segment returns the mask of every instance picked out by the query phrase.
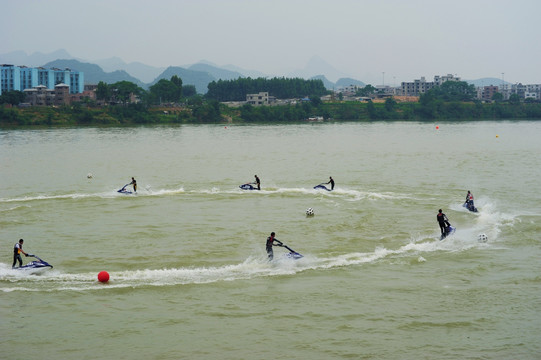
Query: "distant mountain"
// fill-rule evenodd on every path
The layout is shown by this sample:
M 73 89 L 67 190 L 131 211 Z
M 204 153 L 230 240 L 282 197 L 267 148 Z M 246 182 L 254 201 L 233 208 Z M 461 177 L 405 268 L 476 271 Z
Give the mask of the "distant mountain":
M 187 69 L 201 72 L 205 72 L 207 73 L 216 79 L 229 80 L 235 80 L 241 77 L 245 77 L 241 73 L 234 71 L 227 70 L 216 66 L 199 62 L 199 63 L 192 65 Z
M 207 72 L 203 71 L 196 71 L 187 69 L 180 67 L 176 67 L 170 66 L 154 80 L 150 85 L 152 85 L 162 79 L 170 80 L 173 75 L 176 75 L 182 79 L 183 85 L 195 85 L 197 93 L 205 94 L 208 90 L 207 84 L 217 79 Z
M 367 85 L 364 82 L 350 78 L 340 78 L 335 84 L 337 88 L 346 87 L 346 86 L 355 85 L 359 87 L 363 87 Z
M 67 68 L 77 71 L 84 72 L 84 80 L 85 84 L 97 84 L 101 81 L 110 84 L 122 81 L 128 81 L 136 84 L 141 87 L 146 88 L 146 84 L 128 74 L 126 71 L 120 70 L 108 73 L 104 72 L 102 68 L 94 64 L 81 62 L 77 60 L 55 60 L 42 65 L 45 68 L 51 68 L 53 67 L 62 69 Z
M 10 64 L 20 66 L 36 67 L 48 62 L 53 61 L 57 59 L 71 59 L 73 58 L 65 49 L 62 49 L 46 54 L 39 52 L 35 52 L 29 55 L 23 51 L 16 51 L 4 54 L 0 54 L 0 63 L 5 64 Z
M 318 75 L 310 78 L 310 80 L 322 80 L 322 81 L 324 85 L 327 90 L 332 90 L 335 86 L 335 84 L 330 81 L 323 75 Z
M 259 71 L 255 70 L 248 70 L 229 64 L 230 65 L 226 65 L 222 66 L 222 68 L 228 70 L 240 73 L 245 77 L 256 78 L 265 78 L 269 76 L 269 75 Z
M 337 90 L 344 87 L 351 85 L 356 85 L 360 87 L 364 87 L 366 85 L 364 82 L 350 78 L 341 78 L 335 83 L 334 83 L 330 81 L 323 75 L 318 75 L 311 78 L 312 79 L 318 79 L 322 80 L 324 85 L 327 90 Z
M 288 75 L 291 77 L 298 77 L 308 79 L 318 75 L 323 74 L 329 79 L 337 79 L 348 76 L 347 75 L 336 69 L 326 62 L 321 58 L 317 56 L 313 56 L 308 62 L 303 69 L 298 69 Z
M 502 84 L 502 79 L 494 78 L 480 78 L 482 79 L 472 80 L 463 80 L 466 82 L 470 84 L 472 84 L 476 87 L 490 86 L 491 85 L 498 86 L 502 85 Z M 503 83 L 506 84 L 512 84 L 504 81 Z
M 100 66 L 104 71 L 108 72 L 112 72 L 118 70 L 124 70 L 133 76 L 139 79 L 145 83 L 150 83 L 156 79 L 166 68 L 160 67 L 156 67 L 150 66 L 139 62 L 125 63 L 121 58 L 117 57 L 113 57 L 111 58 L 94 61 L 94 63 Z

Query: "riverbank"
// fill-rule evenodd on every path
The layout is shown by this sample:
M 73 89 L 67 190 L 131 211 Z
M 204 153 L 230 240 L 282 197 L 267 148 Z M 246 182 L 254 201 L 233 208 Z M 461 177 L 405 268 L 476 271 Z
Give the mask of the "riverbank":
M 443 121 L 450 120 L 455 121 L 512 119 L 523 120 L 541 120 L 541 103 L 522 103 L 518 104 L 502 103 L 485 104 L 481 103 L 446 102 L 416 103 L 397 103 L 392 100 L 381 103 L 338 102 L 314 104 L 309 103 L 281 106 L 268 106 L 256 107 L 249 105 L 238 107 L 231 107 L 212 101 L 189 106 L 172 108 L 164 107 L 146 107 L 140 104 L 132 104 L 124 106 L 88 107 L 81 104 L 59 107 L 35 107 L 21 108 L 0 106 L 0 126 L 6 127 L 21 126 L 66 126 L 107 125 L 118 126 L 144 124 L 207 123 L 261 123 L 276 122 L 283 123 L 303 121 L 315 116 L 336 121 L 385 121 L 408 120 L 417 121 L 436 120 Z

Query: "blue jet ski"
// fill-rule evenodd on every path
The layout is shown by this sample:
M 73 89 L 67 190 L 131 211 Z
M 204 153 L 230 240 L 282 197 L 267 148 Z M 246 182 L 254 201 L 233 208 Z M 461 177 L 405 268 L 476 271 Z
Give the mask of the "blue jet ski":
M 30 273 L 38 273 L 53 267 L 52 265 L 41 259 L 37 256 L 36 255 L 28 254 L 29 257 L 33 257 L 37 259 L 37 260 L 32 261 L 23 266 L 15 268 L 13 269 L 24 271 Z
M 131 184 L 127 184 L 125 185 L 121 188 L 121 189 L 116 192 L 126 194 L 131 194 L 134 192 L 127 190 L 126 191 L 126 187 L 130 185 Z
M 251 184 L 249 183 L 241 185 L 238 187 L 241 188 L 243 190 L 256 190 L 258 189 Z
M 449 224 L 445 229 L 443 234 L 441 235 L 440 240 L 442 240 L 446 238 L 448 236 L 452 234 L 456 231 L 456 228 L 452 226 Z
M 471 202 L 465 202 L 463 205 L 463 207 L 467 208 L 470 212 L 474 212 L 474 213 L 478 212 L 477 208 L 474 206 L 473 201 Z
M 304 256 L 297 252 L 285 245 L 282 245 L 283 248 L 284 246 L 287 250 L 291 251 L 289 253 L 285 255 L 288 258 L 296 260 L 301 258 Z
M 331 189 L 327 188 L 323 183 L 321 184 L 320 184 L 314 187 L 314 189 L 320 189 L 328 191 L 331 191 Z

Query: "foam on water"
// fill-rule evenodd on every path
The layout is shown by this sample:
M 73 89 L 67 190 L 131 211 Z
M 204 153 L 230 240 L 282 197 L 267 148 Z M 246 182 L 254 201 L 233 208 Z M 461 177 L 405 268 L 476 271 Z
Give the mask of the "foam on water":
M 453 252 L 464 251 L 474 247 L 487 246 L 486 244 L 480 244 L 471 236 L 454 236 L 445 241 L 433 240 L 418 242 L 413 241 L 394 250 L 383 247 L 378 247 L 372 252 L 363 253 L 356 252 L 326 257 L 307 254 L 303 258 L 296 260 L 278 256 L 270 263 L 263 257 L 250 256 L 241 263 L 214 267 L 202 267 L 151 269 L 145 269 L 130 271 L 110 272 L 110 281 L 106 284 L 102 284 L 97 281 L 97 272 L 76 274 L 66 273 L 55 268 L 38 275 L 30 275 L 18 270 L 13 270 L 6 264 L 0 264 L 0 280 L 3 284 L 1 290 L 5 292 L 18 291 L 71 291 L 100 290 L 116 288 L 132 288 L 148 286 L 171 286 L 191 284 L 204 284 L 222 281 L 237 281 L 269 276 L 284 276 L 312 270 L 321 270 L 360 265 L 373 263 L 388 258 L 411 256 L 422 258 L 422 254 L 439 251 L 449 251 Z
M 132 195 L 141 196 L 154 196 L 173 195 L 185 193 L 184 188 L 182 187 L 175 189 L 162 189 L 154 191 L 149 188 L 143 190 L 139 190 L 136 194 L 128 194 L 120 193 L 116 190 L 112 190 L 104 192 L 92 193 L 73 193 L 53 195 L 54 194 L 46 194 L 32 195 L 14 198 L 4 198 L 0 199 L 0 203 L 27 202 L 47 200 L 77 199 L 94 198 L 109 198 L 124 197 Z M 17 208 L 15 207 L 11 209 Z
M 456 231 L 464 237 L 469 238 L 475 238 L 482 233 L 487 234 L 489 241 L 496 241 L 503 228 L 507 226 L 513 226 L 518 220 L 519 214 L 512 214 L 499 211 L 496 203 L 487 197 L 483 197 L 474 203 L 479 212 L 475 213 L 471 212 L 460 204 L 455 203 L 450 206 L 450 209 L 468 214 L 472 216 L 474 220 L 474 224 L 467 227 L 461 227 Z
M 116 190 L 93 193 L 40 194 L 30 195 L 12 198 L 1 198 L 0 203 L 21 203 L 48 200 L 78 199 L 95 198 L 123 198 L 135 195 L 139 197 L 148 196 L 161 196 L 185 194 L 202 194 L 206 195 L 235 194 L 294 195 L 317 195 L 332 198 L 340 197 L 347 201 L 358 201 L 366 199 L 373 200 L 396 200 L 407 199 L 418 200 L 409 195 L 390 192 L 381 193 L 352 189 L 337 188 L 332 191 L 323 191 L 311 188 L 306 188 L 302 187 L 296 188 L 269 187 L 261 190 L 253 190 L 249 191 L 238 188 L 232 188 L 222 189 L 219 187 L 214 187 L 207 189 L 199 189 L 187 190 L 182 186 L 175 189 L 165 189 L 153 190 L 149 185 L 145 189 L 141 189 L 136 193 L 120 193 Z

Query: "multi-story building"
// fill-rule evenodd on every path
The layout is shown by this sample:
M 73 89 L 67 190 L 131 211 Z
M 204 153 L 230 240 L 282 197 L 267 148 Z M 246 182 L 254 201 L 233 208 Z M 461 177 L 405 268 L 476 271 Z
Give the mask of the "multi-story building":
M 22 66 L 20 68 L 20 85 L 22 89 L 32 88 L 33 87 L 38 86 L 39 82 L 38 81 L 38 69 L 36 68 L 30 68 Z
M 527 98 L 539 100 L 541 99 L 541 84 L 531 84 L 523 85 L 522 83 L 514 84 L 510 84 L 506 83 L 501 85 L 499 92 L 503 95 L 503 100 L 509 100 L 510 96 L 514 94 L 518 95 L 520 99 L 525 99 Z
M 494 94 L 499 92 L 499 90 L 498 86 L 495 86 L 492 85 L 488 86 L 483 86 L 482 90 L 478 96 L 481 100 L 488 102 L 492 101 Z
M 4 92 L 17 90 L 21 90 L 20 87 L 21 76 L 20 75 L 20 68 L 16 66 L 7 64 L 2 64 L 0 67 L 0 96 Z
M 527 92 L 524 94 L 524 98 L 527 99 L 539 100 L 541 99 L 540 94 L 539 92 Z
M 257 94 L 247 94 L 246 97 L 246 103 L 256 106 L 264 105 L 268 105 L 273 103 L 276 102 L 276 98 L 272 96 L 271 95 L 270 97 L 268 92 L 260 92 Z
M 55 85 L 54 89 L 49 89 L 43 85 L 39 85 L 35 87 L 23 90 L 26 95 L 26 103 L 27 103 L 33 106 L 49 106 L 53 105 L 57 106 L 66 105 L 70 104 L 71 101 L 70 88 L 68 85 L 60 83 L 60 84 Z
M 400 95 L 407 96 L 418 96 L 428 91 L 437 86 L 441 85 L 447 81 L 460 81 L 460 78 L 452 75 L 453 74 L 449 74 L 445 76 L 440 76 L 436 75 L 433 82 L 426 81 L 425 77 L 421 77 L 421 79 L 415 80 L 412 82 L 402 82 L 401 87 L 399 91 Z
M 441 86 L 444 82 L 449 81 L 460 81 L 460 78 L 455 76 L 451 74 L 447 74 L 446 76 L 437 76 L 437 74 L 434 78 L 434 84 L 437 86 Z
M 44 86 L 49 89 L 53 89 L 55 84 L 55 80 L 54 71 L 51 69 L 47 69 L 40 67 L 38 69 L 38 82 L 39 84 Z
M 64 84 L 69 86 L 69 92 L 72 94 L 82 93 L 84 89 L 84 72 L 74 71 L 70 69 L 45 69 L 40 67 L 36 68 L 31 68 L 24 66 L 19 66 L 4 64 L 0 66 L 0 93 L 8 91 L 21 91 L 35 87 L 39 85 L 43 85 L 48 89 L 53 90 L 57 84 Z
M 29 89 L 25 89 L 22 91 L 26 94 L 26 98 L 25 102 L 31 105 L 36 106 L 42 106 L 51 105 L 52 103 L 53 94 L 52 94 L 54 90 L 49 89 L 43 85 L 39 85 Z

